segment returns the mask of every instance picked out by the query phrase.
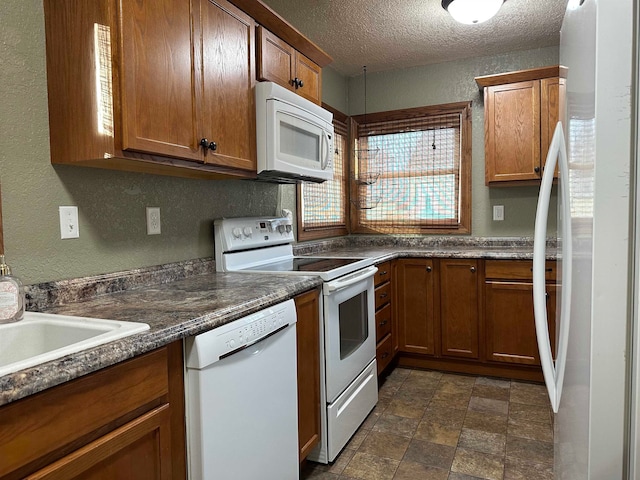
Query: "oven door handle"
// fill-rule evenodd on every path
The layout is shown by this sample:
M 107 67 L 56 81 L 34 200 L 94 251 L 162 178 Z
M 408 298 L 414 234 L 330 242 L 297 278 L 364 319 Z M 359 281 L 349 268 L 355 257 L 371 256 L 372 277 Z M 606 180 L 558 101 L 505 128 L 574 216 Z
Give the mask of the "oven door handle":
M 347 275 L 336 280 L 331 281 L 324 284 L 323 289 L 324 294 L 326 295 L 330 294 L 359 282 L 373 276 L 378 271 L 378 267 L 371 266 L 352 274 Z

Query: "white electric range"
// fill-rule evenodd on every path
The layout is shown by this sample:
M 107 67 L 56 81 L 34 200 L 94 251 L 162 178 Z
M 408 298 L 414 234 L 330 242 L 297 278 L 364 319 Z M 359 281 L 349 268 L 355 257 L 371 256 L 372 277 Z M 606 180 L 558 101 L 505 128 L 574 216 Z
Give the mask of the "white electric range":
M 375 314 L 373 277 L 377 269 L 372 258 L 350 258 L 319 256 L 294 256 L 292 245 L 294 239 L 291 220 L 287 218 L 252 217 L 219 219 L 214 222 L 216 271 L 273 274 L 316 275 L 323 279 L 322 309 L 319 321 L 321 334 L 321 416 L 322 420 L 320 445 L 310 454 L 309 459 L 325 463 L 332 462 L 377 403 L 377 373 L 375 355 Z

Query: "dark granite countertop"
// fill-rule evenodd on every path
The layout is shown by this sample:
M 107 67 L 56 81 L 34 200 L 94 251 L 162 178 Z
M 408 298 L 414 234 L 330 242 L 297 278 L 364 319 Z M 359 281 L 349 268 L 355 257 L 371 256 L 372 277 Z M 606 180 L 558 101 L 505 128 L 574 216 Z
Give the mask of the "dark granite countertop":
M 53 313 L 148 323 L 152 328 L 148 331 L 64 357 L 58 360 L 0 377 L 0 406 L 128 359 L 180 339 L 201 333 L 285 300 L 321 284 L 319 277 L 312 276 L 236 273 L 216 273 L 213 259 L 200 259 L 180 263 L 132 270 L 118 273 L 30 286 L 27 290 L 29 309 Z M 399 257 L 513 259 L 531 260 L 533 243 L 528 239 L 509 238 L 439 237 L 409 237 L 359 236 L 299 244 L 294 247 L 295 254 L 347 257 L 375 257 L 377 263 Z M 555 259 L 555 244 L 550 244 L 547 250 L 547 259 Z
M 201 333 L 290 298 L 296 294 L 314 288 L 322 283 L 318 276 L 269 275 L 234 273 L 206 273 L 167 283 L 154 285 L 103 295 L 87 300 L 46 309 L 52 313 L 148 323 L 152 327 L 148 331 L 64 357 L 60 359 L 0 377 L 0 405 L 5 404 L 144 353 L 183 338 Z

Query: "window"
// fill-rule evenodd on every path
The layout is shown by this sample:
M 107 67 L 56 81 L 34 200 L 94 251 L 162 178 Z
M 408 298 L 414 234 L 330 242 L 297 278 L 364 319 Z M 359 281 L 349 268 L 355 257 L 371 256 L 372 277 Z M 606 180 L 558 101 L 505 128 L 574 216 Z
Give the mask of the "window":
M 334 146 L 335 150 L 334 163 L 334 178 L 318 184 L 310 183 L 303 183 L 298 186 L 298 240 L 308 240 L 343 235 L 347 235 L 347 198 L 346 194 L 347 186 L 348 153 L 347 148 L 348 142 L 346 116 L 324 105 L 323 106 L 334 113 Z
M 423 107 L 371 114 L 365 119 L 363 115 L 353 118 L 358 127 L 353 139 L 355 153 L 351 183 L 351 225 L 353 233 L 469 233 L 471 229 L 470 201 L 471 195 L 471 133 L 470 102 L 428 107 Z

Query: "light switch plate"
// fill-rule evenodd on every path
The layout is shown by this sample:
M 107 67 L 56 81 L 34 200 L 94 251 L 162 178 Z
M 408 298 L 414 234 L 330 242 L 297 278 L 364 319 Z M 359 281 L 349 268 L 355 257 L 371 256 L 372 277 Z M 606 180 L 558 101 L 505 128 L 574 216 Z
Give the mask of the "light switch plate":
M 59 206 L 59 212 L 61 239 L 79 238 L 78 206 Z
M 496 221 L 503 221 L 504 219 L 504 205 L 494 205 L 493 208 L 493 220 Z

